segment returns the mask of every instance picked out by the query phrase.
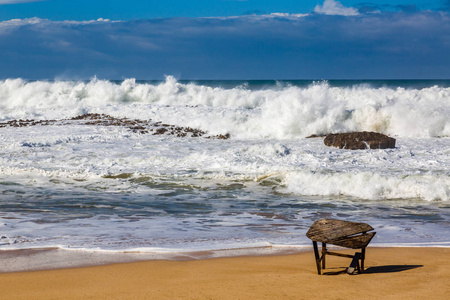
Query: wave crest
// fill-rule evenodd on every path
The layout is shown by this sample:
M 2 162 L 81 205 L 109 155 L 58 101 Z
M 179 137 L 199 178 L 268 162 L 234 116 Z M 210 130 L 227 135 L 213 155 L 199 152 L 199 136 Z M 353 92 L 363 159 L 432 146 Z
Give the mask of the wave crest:
M 319 196 L 337 196 L 342 195 L 362 199 L 378 200 L 395 199 L 421 199 L 429 201 L 439 200 L 446 201 L 450 201 L 450 180 L 449 176 L 436 174 L 410 175 L 404 175 L 400 177 L 382 175 L 370 172 L 352 173 L 332 173 L 294 172 L 288 174 L 284 180 L 285 187 L 285 191 L 300 195 Z
M 20 79 L 8 79 L 0 82 L 0 120 L 23 119 L 55 119 L 68 118 L 87 113 L 103 113 L 118 117 L 138 118 L 143 119 L 152 118 L 179 125 L 199 127 L 203 130 L 213 132 L 230 132 L 233 136 L 240 137 L 288 139 L 333 132 L 358 131 L 375 131 L 390 135 L 406 137 L 427 137 L 450 136 L 450 88 L 436 86 L 418 89 L 413 89 L 382 87 L 376 88 L 366 84 L 342 87 L 333 87 L 326 81 L 314 83 L 308 86 L 298 86 L 287 84 L 278 84 L 256 89 L 252 89 L 245 85 L 226 88 L 192 83 L 181 83 L 171 76 L 167 76 L 165 81 L 157 83 L 140 83 L 133 79 L 126 79 L 119 83 L 95 78 L 88 82 L 62 81 L 27 81 Z

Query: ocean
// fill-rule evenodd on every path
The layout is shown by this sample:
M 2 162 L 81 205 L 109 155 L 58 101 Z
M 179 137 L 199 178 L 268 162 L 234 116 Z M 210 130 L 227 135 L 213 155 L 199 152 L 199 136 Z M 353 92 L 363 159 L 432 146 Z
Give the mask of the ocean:
M 263 247 L 309 247 L 311 243 L 305 234 L 312 222 L 323 217 L 370 223 L 377 232 L 371 246 L 450 246 L 450 80 L 406 81 L 385 80 L 373 81 L 178 81 L 170 75 L 162 81 L 114 80 L 64 81 L 33 81 L 10 79 L 0 81 L 0 249 L 53 248 L 117 252 L 158 253 L 258 248 Z M 364 150 L 345 150 L 324 146 L 323 137 L 307 138 L 312 135 L 353 131 L 376 131 L 396 138 L 396 149 Z

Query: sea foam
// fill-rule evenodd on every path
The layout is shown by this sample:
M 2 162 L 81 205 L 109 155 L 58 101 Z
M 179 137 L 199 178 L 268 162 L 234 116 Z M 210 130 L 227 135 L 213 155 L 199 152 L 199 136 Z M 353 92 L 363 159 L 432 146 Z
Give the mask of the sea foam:
M 408 137 L 439 137 L 450 136 L 450 88 L 435 86 L 420 89 L 397 87 L 373 87 L 367 84 L 340 87 L 332 86 L 326 81 L 313 83 L 307 86 L 297 86 L 289 84 L 279 84 L 252 90 L 246 85 L 231 87 L 217 87 L 192 83 L 180 83 L 169 75 L 163 83 L 139 83 L 132 79 L 127 79 L 119 83 L 96 79 L 86 82 L 62 81 L 51 82 L 45 81 L 25 81 L 21 79 L 11 79 L 0 81 L 0 120 L 23 119 L 53 119 L 68 118 L 87 113 L 106 113 L 116 117 L 152 119 L 182 126 L 192 126 L 215 134 L 227 132 L 238 138 L 260 138 L 293 139 L 314 134 L 324 134 L 332 132 L 359 131 L 375 131 L 395 136 Z

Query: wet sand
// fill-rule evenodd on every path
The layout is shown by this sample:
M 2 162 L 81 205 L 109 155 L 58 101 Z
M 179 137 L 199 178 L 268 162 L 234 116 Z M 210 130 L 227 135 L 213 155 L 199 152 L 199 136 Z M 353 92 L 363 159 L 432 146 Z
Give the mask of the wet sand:
M 350 259 L 332 256 L 327 259 L 327 275 L 318 276 L 312 251 L 288 255 L 217 258 L 185 261 L 159 260 L 64 269 L 8 273 L 0 273 L 0 286 L 2 299 L 320 299 L 447 299 L 450 289 L 450 248 L 372 248 L 368 247 L 364 274 L 350 275 L 342 272 L 350 263 Z M 352 251 L 339 251 L 347 254 Z

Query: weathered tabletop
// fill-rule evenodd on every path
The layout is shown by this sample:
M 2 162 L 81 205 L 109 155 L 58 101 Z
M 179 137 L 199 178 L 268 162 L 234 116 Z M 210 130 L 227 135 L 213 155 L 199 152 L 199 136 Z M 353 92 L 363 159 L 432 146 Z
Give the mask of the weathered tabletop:
M 375 229 L 368 224 L 332 219 L 322 219 L 314 222 L 306 234 L 306 236 L 315 242 L 329 243 L 335 245 L 353 249 L 364 248 L 367 246 L 375 234 L 375 232 L 367 232 Z

